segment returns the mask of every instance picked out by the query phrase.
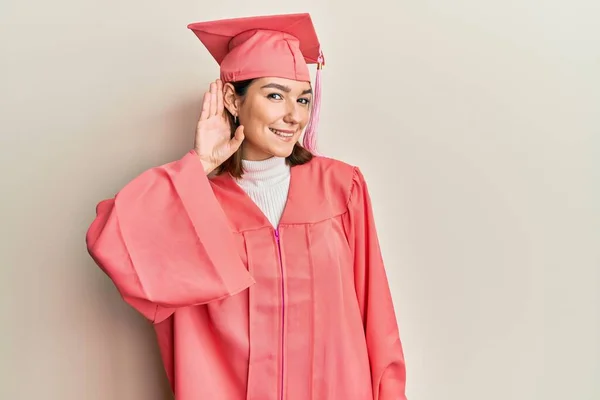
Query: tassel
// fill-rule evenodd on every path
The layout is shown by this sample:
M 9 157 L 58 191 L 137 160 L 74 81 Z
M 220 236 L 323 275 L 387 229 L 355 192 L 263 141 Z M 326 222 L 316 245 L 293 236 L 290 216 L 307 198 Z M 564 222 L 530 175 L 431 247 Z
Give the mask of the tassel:
M 318 59 L 313 98 L 313 105 L 310 117 L 304 133 L 303 143 L 303 147 L 310 151 L 310 152 L 318 156 L 317 147 L 317 130 L 319 122 L 321 97 L 321 72 L 324 59 L 322 53 Z

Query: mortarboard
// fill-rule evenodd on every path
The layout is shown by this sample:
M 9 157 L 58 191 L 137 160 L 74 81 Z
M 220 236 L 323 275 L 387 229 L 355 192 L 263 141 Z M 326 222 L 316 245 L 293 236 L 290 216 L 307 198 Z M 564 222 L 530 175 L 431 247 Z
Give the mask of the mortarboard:
M 309 64 L 317 64 L 317 69 L 311 116 L 304 133 L 303 146 L 316 153 L 316 130 L 319 118 L 321 91 L 321 69 L 324 64 L 324 59 L 311 17 L 308 13 L 303 13 L 216 20 L 189 24 L 188 28 L 192 30 L 208 50 L 220 66 L 220 76 L 224 83 L 264 77 L 277 77 L 310 82 Z

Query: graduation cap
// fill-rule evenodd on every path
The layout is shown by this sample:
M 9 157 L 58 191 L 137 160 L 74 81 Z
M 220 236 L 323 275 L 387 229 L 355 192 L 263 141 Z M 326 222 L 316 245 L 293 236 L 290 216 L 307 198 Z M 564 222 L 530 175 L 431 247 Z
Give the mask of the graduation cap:
M 316 131 L 319 118 L 321 95 L 321 70 L 325 60 L 309 13 L 302 13 L 228 19 L 192 23 L 188 26 L 205 46 L 220 66 L 220 77 L 224 83 L 264 77 L 276 77 L 300 81 L 310 81 L 309 64 L 317 64 L 312 111 L 304 133 L 303 146 L 312 152 L 316 152 Z

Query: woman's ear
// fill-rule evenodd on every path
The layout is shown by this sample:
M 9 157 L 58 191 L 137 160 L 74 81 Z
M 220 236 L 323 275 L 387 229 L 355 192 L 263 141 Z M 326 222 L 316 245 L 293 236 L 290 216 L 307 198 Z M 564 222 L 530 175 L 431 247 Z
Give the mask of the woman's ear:
M 224 107 L 234 116 L 239 116 L 239 101 L 238 97 L 235 92 L 234 86 L 230 83 L 226 83 L 223 87 L 223 95 Z

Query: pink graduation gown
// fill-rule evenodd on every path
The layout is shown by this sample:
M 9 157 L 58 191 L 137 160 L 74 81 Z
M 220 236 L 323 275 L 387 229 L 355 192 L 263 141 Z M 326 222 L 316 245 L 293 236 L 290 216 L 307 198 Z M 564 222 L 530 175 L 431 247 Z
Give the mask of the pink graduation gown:
M 114 198 L 100 202 L 86 238 L 89 253 L 115 284 L 125 301 L 154 323 L 165 368 L 177 400 L 405 400 L 405 363 L 391 296 L 376 234 L 368 192 L 362 174 L 357 168 L 335 160 L 317 156 L 305 165 L 292 167 L 289 197 L 278 228 L 274 229 L 261 211 L 228 174 L 208 178 L 193 150 L 179 160 L 147 170 L 124 187 Z

